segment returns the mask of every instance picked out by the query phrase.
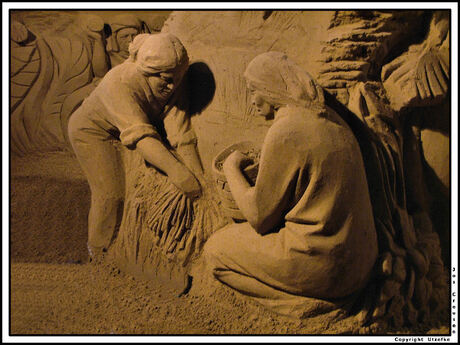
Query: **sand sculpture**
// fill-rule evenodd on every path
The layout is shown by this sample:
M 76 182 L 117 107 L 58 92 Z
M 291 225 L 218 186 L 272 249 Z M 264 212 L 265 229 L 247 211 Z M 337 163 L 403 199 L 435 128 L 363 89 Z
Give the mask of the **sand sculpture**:
M 332 110 L 325 107 L 322 88 L 305 72 L 281 53 L 269 52 L 257 56 L 249 65 L 245 73 L 258 116 L 274 115 L 275 119 L 263 143 L 257 180 L 254 187 L 250 187 L 240 169 L 247 158 L 237 149 L 225 160 L 223 167 L 231 191 L 240 209 L 248 222 L 230 225 L 213 234 L 206 244 L 204 252 L 215 277 L 227 285 L 245 294 L 256 297 L 261 301 L 288 298 L 288 294 L 327 299 L 342 298 L 358 291 L 366 285 L 377 256 L 377 239 L 363 163 L 358 143 L 344 121 Z
M 322 52 L 316 65 L 291 46 L 283 44 L 286 34 L 298 31 L 299 43 L 306 39 L 302 27 L 313 14 L 275 13 L 228 13 L 222 18 L 222 31 L 227 27 L 239 26 L 239 32 L 228 36 L 235 38 L 232 47 L 237 46 L 241 66 L 233 60 L 231 68 L 216 62 L 216 56 L 222 57 L 226 37 L 214 43 L 205 35 L 213 36 L 206 29 L 209 16 L 202 15 L 199 23 L 185 14 L 177 14 L 173 21 L 166 21 L 164 29 L 179 35 L 195 58 L 214 63 L 210 66 L 216 73 L 217 85 L 234 84 L 226 86 L 228 91 L 241 94 L 244 81 L 232 75 L 243 75 L 244 69 L 258 52 L 250 50 L 256 41 L 260 52 L 281 49 L 302 63 L 303 70 L 309 70 L 310 65 L 325 90 L 325 105 L 336 112 L 349 126 L 358 142 L 364 163 L 378 242 L 378 255 L 367 285 L 348 300 L 335 301 L 335 307 L 322 304 L 324 299 L 307 300 L 284 295 L 290 287 L 281 288 L 269 269 L 270 274 L 260 272 L 257 261 L 248 263 L 249 267 L 235 268 L 240 262 L 232 256 L 233 247 L 223 249 L 210 237 L 210 262 L 218 279 L 251 295 L 264 294 L 265 290 L 254 292 L 249 290 L 268 285 L 283 290 L 283 298 L 272 294 L 272 299 L 262 298 L 257 300 L 275 310 L 293 315 L 302 307 L 305 316 L 314 308 L 323 312 L 336 308 L 355 312 L 357 323 L 375 330 L 390 325 L 414 324 L 430 318 L 430 314 L 445 308 L 447 285 L 442 259 L 439 236 L 431 219 L 432 212 L 427 202 L 426 188 L 419 188 L 424 180 L 426 160 L 421 149 L 420 136 L 411 134 L 414 128 L 408 108 L 442 102 L 448 77 L 446 55 L 442 55 L 448 42 L 445 13 L 412 12 L 409 21 L 406 13 L 363 11 L 337 11 L 328 16 L 317 14 L 317 25 L 324 23 L 323 39 L 319 46 Z M 401 61 L 409 63 L 404 54 L 407 49 L 411 51 L 418 49 L 418 62 L 413 62 L 426 72 L 426 78 L 421 80 L 434 93 L 416 97 L 417 93 L 407 93 L 407 101 L 386 99 L 390 87 L 399 95 L 398 88 L 390 84 L 396 80 L 406 87 L 416 87 L 411 68 L 401 65 Z M 210 107 L 215 112 L 222 110 L 252 117 L 248 98 L 242 98 L 240 108 L 234 109 L 225 104 L 225 97 L 216 91 L 216 97 Z M 239 275 L 231 270 L 257 278 L 265 284 L 237 283 Z M 199 125 L 212 120 L 210 109 L 195 122 Z M 423 58 L 424 54 L 433 50 L 430 55 L 440 56 L 438 60 Z M 230 233 L 242 228 L 247 225 L 229 225 Z M 208 54 L 202 52 L 203 40 L 211 47 Z M 225 237 L 227 242 L 232 243 L 223 230 L 214 235 Z M 399 75 L 388 82 L 393 71 Z M 233 197 L 238 200 L 237 193 L 242 193 L 240 186 Z M 314 46 L 314 42 L 305 42 L 305 46 Z M 198 131 L 198 143 L 204 140 Z M 238 169 L 234 168 L 228 175 L 234 175 Z M 434 171 L 443 170 L 440 164 Z M 421 112 L 420 107 L 411 112 Z M 246 205 L 249 201 L 239 201 Z M 408 48 L 415 43 L 417 47 Z
M 136 37 L 130 48 L 130 59 L 110 71 L 72 117 L 69 126 L 69 137 L 73 148 L 90 184 L 92 195 L 92 202 L 89 219 L 89 227 L 88 244 L 92 255 L 107 250 L 121 221 L 124 191 L 123 174 L 118 153 L 111 141 L 119 137 L 122 144 L 130 149 L 136 149 L 148 163 L 166 174 L 169 180 L 188 197 L 194 197 L 200 194 L 200 184 L 189 170 L 165 145 L 162 137 L 153 124 L 161 121 L 164 113 L 170 111 L 165 106 L 181 82 L 188 65 L 188 56 L 180 41 L 172 35 L 164 34 L 151 35 L 143 34 Z M 176 136 L 180 142 L 168 143 L 174 146 L 188 144 L 195 139 L 186 117 L 174 114 L 176 118 L 177 126 Z M 172 104 L 175 111 L 179 113 L 184 111 Z M 187 94 L 179 94 L 175 97 L 187 97 Z
M 349 76 L 356 73 L 344 62 L 359 45 L 367 47 L 372 52 L 358 57 L 360 66 L 370 62 L 367 71 L 345 88 L 344 98 L 338 97 L 370 129 L 373 136 L 373 149 L 380 158 L 380 168 L 367 168 L 373 171 L 380 170 L 379 177 L 373 173 L 368 175 L 377 227 L 383 229 L 378 245 L 383 249 L 381 270 L 386 281 L 383 285 L 391 286 L 397 297 L 392 304 L 382 295 L 376 315 L 383 315 L 386 307 L 388 316 L 393 314 L 393 322 L 400 324 L 404 319 L 414 323 L 417 318 L 422 319 L 438 308 L 446 289 L 446 282 L 443 278 L 442 260 L 439 233 L 444 241 L 444 225 L 440 222 L 433 224 L 434 215 L 432 205 L 438 202 L 444 203 L 439 191 L 428 194 L 426 183 L 434 183 L 448 187 L 441 171 L 447 167 L 426 156 L 422 148 L 421 131 L 432 128 L 421 106 L 435 105 L 445 99 L 448 82 L 448 18 L 444 12 L 420 13 L 419 18 L 429 23 L 427 31 L 417 39 L 422 41 L 400 47 L 405 32 L 398 27 L 397 15 L 384 13 L 364 18 L 362 13 L 352 14 L 338 14 L 335 18 L 342 17 L 343 24 L 333 25 L 334 39 L 329 40 L 328 57 L 342 63 L 342 75 Z M 443 143 L 445 139 L 437 142 L 437 153 L 445 156 L 446 148 Z M 338 37 L 340 26 L 346 23 L 354 28 Z M 450 116 L 447 112 L 439 111 L 439 118 Z M 449 251 L 448 246 L 444 246 L 444 259 Z M 366 156 L 366 148 L 362 143 L 362 152 Z M 333 75 L 329 75 L 329 81 L 335 82 Z M 427 175 L 432 168 L 436 173 Z M 364 158 L 369 164 L 373 159 Z M 424 147 L 431 143 L 425 140 Z
M 103 37 L 103 21 L 98 16 L 86 16 L 77 21 L 67 29 L 66 35 L 61 35 L 46 33 L 40 36 L 31 32 L 21 23 L 13 21 L 14 31 L 21 34 L 13 35 L 11 52 L 12 57 L 11 83 L 12 87 L 11 100 L 11 149 L 14 154 L 24 154 L 36 151 L 45 152 L 61 149 L 66 146 L 67 123 L 70 116 L 83 100 L 94 88 L 98 80 L 105 75 L 109 68 Z
M 11 97 L 12 125 L 12 149 L 15 154 L 26 154 L 32 152 L 49 152 L 70 147 L 67 132 L 68 121 L 71 115 L 81 104 L 84 98 L 88 96 L 109 69 L 123 62 L 129 57 L 128 46 L 137 34 L 150 32 L 149 26 L 135 15 L 108 16 L 107 23 L 98 15 L 81 15 L 74 19 L 60 31 L 44 30 L 31 30 L 24 24 L 16 20 L 12 21 L 12 36 L 11 43 L 13 66 L 11 73 L 12 93 Z M 39 106 L 40 112 L 36 111 Z
M 109 24 L 111 29 L 111 34 L 108 39 L 106 49 L 110 56 L 111 68 L 125 61 L 129 56 L 129 44 L 133 41 L 134 37 L 141 33 L 150 33 L 150 30 L 145 22 L 141 21 L 136 15 L 117 15 L 111 19 Z
M 350 322 L 361 332 L 374 332 L 424 321 L 445 308 L 447 287 L 440 241 L 449 242 L 432 206 L 447 195 L 446 166 L 427 154 L 433 145 L 443 152 L 449 133 L 441 129 L 441 139 L 428 130 L 437 130 L 448 116 L 449 66 L 449 17 L 444 11 L 336 11 L 312 13 L 293 11 L 228 11 L 224 13 L 204 12 L 177 12 L 172 14 L 159 35 L 143 34 L 142 22 L 135 17 L 121 16 L 110 23 L 112 32 L 106 51 L 102 22 L 93 16 L 84 33 L 64 40 L 80 47 L 81 70 L 76 78 L 76 69 L 60 69 L 68 74 L 57 79 L 46 62 L 57 58 L 50 39 L 36 37 L 22 24 L 16 22 L 11 54 L 20 62 L 12 72 L 12 150 L 21 154 L 39 148 L 62 148 L 65 138 L 62 129 L 68 125 L 70 142 L 91 186 L 88 240 L 90 254 L 97 260 L 105 257 L 127 272 L 148 279 L 175 280 L 182 292 L 194 274 L 193 266 L 205 260 L 212 279 L 249 296 L 266 307 L 284 315 L 305 318 L 324 313 L 330 322 Z M 45 105 L 31 117 L 27 107 L 46 94 L 44 103 L 60 104 L 59 120 L 47 117 Z M 35 136 L 46 130 L 43 118 L 55 127 L 52 135 Z M 63 101 L 50 91 L 56 88 L 67 91 Z M 23 74 L 31 71 L 39 76 L 23 82 Z M 436 120 L 427 119 L 433 110 L 440 113 Z

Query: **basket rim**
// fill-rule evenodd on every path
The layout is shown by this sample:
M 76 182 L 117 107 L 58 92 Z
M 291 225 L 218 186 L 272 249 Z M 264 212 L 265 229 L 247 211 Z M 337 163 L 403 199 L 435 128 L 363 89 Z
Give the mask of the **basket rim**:
M 251 147 L 260 151 L 262 146 L 253 141 L 247 140 L 245 140 L 240 142 L 234 143 L 228 146 L 223 149 L 213 158 L 212 163 L 212 169 L 221 174 L 222 174 L 222 170 L 218 169 L 216 165 L 217 165 L 217 161 L 218 163 L 224 155 L 225 153 L 227 157 L 231 153 L 226 153 L 229 151 L 233 148 L 237 148 L 238 146 L 245 145 L 250 145 Z

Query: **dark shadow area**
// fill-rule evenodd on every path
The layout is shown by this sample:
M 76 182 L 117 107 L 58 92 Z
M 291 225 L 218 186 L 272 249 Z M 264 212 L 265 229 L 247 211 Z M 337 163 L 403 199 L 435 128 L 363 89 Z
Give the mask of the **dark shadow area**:
M 442 103 L 427 107 L 419 108 L 414 108 L 420 115 L 420 129 L 429 129 L 443 134 L 447 136 L 451 137 L 451 95 L 450 97 L 451 91 L 449 87 L 446 96 Z
M 385 172 L 389 172 L 385 168 L 384 159 L 381 155 L 384 151 L 378 138 L 358 117 L 332 95 L 325 91 L 325 98 L 326 104 L 336 112 L 348 125 L 356 138 L 359 145 L 363 160 L 372 208 L 376 224 L 382 220 L 386 220 L 393 219 L 393 214 L 389 209 L 387 203 L 387 191 L 385 187 Z M 378 243 L 386 243 L 385 235 L 380 227 L 376 226 Z M 400 243 L 401 239 L 399 238 L 400 234 L 395 234 L 394 240 Z M 368 288 L 374 288 L 369 285 Z
M 210 103 L 214 97 L 216 86 L 214 76 L 208 65 L 203 62 L 195 62 L 189 66 L 186 77 L 188 78 L 190 85 L 190 115 L 193 116 L 202 112 Z
M 106 38 L 107 38 L 112 35 L 112 31 L 110 25 L 105 23 L 103 29 L 104 34 Z
M 266 20 L 270 17 L 273 12 L 272 10 L 265 10 L 263 15 L 263 19 Z
M 423 177 L 422 179 L 411 177 L 411 185 L 415 186 L 415 195 L 418 195 L 421 189 L 426 190 L 426 199 L 425 204 L 427 209 L 429 210 L 434 230 L 438 233 L 440 240 L 442 252 L 442 260 L 446 266 L 450 266 L 451 246 L 451 201 L 450 190 L 439 177 L 436 172 L 425 159 L 425 155 L 422 147 L 418 147 L 420 151 L 418 161 Z M 449 94 L 441 104 L 425 107 L 411 108 L 404 113 L 404 117 L 412 119 L 409 125 L 413 125 L 420 130 L 424 130 L 428 129 L 434 132 L 440 133 L 449 138 L 451 137 L 451 100 Z M 413 142 L 418 139 L 413 138 L 412 143 L 408 142 L 404 147 L 410 147 L 414 146 Z M 450 159 L 444 163 L 450 169 Z M 405 135 L 405 140 L 409 139 L 410 135 Z M 413 158 L 410 163 L 413 165 Z
M 325 100 L 327 105 L 332 109 L 348 124 L 359 144 L 365 167 L 366 175 L 372 204 L 374 211 L 378 209 L 382 209 L 382 197 L 384 186 L 379 173 L 380 169 L 380 165 L 373 149 L 372 144 L 375 140 L 370 130 L 362 123 L 360 119 L 332 95 L 325 91 Z
M 431 167 L 425 162 L 423 162 L 424 176 L 429 194 L 430 198 L 430 216 L 432 219 L 434 228 L 440 238 L 443 263 L 450 268 L 451 250 L 451 207 L 450 190 L 447 189 L 439 179 Z
M 354 134 L 359 144 L 364 163 L 370 196 L 375 218 L 388 217 L 393 220 L 394 214 L 385 214 L 385 208 L 386 193 L 381 168 L 384 168 L 374 147 L 378 150 L 381 145 L 379 139 L 365 125 L 357 116 L 337 100 L 334 96 L 329 93 L 325 92 L 326 104 L 334 110 L 348 125 Z M 430 214 L 432 223 L 440 238 L 442 253 L 443 262 L 448 265 L 450 261 L 450 218 L 451 210 L 450 199 L 448 193 L 430 167 L 425 163 L 423 167 L 424 182 L 428 189 L 428 193 L 431 198 L 429 207 L 431 207 Z M 412 195 L 407 195 L 411 188 L 406 184 L 406 199 L 408 210 L 414 208 L 411 202 L 417 202 L 417 207 L 419 200 Z M 415 180 L 411 180 L 412 189 L 416 186 L 416 191 L 415 195 L 419 195 L 422 181 L 421 182 L 422 175 Z M 395 238 L 396 242 L 400 242 L 399 235 L 401 234 L 396 234 Z M 377 234 L 379 243 L 381 235 L 378 230 Z M 398 221 L 395 219 L 393 226 L 397 226 Z M 415 179 L 412 175 L 410 179 Z M 403 172 L 407 173 L 408 169 Z
M 37 39 L 36 35 L 34 34 L 30 31 L 28 31 L 27 35 L 27 39 L 19 44 L 23 46 L 24 46 L 29 44 Z

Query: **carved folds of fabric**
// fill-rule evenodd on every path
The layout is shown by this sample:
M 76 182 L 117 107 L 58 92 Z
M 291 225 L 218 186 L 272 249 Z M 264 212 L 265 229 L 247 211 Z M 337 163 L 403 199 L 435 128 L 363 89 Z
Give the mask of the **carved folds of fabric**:
M 400 325 L 405 322 L 415 322 L 426 317 L 442 305 L 439 298 L 446 286 L 443 282 L 443 271 L 440 256 L 440 244 L 438 235 L 433 230 L 430 218 L 425 212 L 409 213 L 407 205 L 407 190 L 404 171 L 402 131 L 395 112 L 366 114 L 358 111 L 360 121 L 351 125 L 355 132 L 359 132 L 360 143 L 366 166 L 366 170 L 373 208 L 374 216 L 379 243 L 379 258 L 375 267 L 375 281 L 367 289 L 375 289 L 374 301 L 363 317 L 363 323 L 381 322 L 383 320 L 390 321 L 395 325 Z

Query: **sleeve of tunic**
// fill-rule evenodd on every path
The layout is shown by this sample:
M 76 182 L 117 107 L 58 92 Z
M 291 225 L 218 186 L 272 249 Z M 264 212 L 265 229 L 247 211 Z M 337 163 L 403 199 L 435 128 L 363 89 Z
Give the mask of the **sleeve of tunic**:
M 166 116 L 164 120 L 165 129 L 167 134 L 168 140 L 173 147 L 177 147 L 183 145 L 193 144 L 197 141 L 195 133 L 191 125 L 190 113 L 189 112 L 190 99 L 189 84 L 187 80 L 183 80 L 179 88 L 177 89 L 168 105 L 166 106 L 165 113 Z
M 300 157 L 299 150 L 296 150 L 297 143 L 295 130 L 289 129 L 289 122 L 284 119 L 280 119 L 272 127 L 267 134 L 262 149 L 260 160 L 259 170 L 255 186 L 255 202 L 257 207 L 258 225 L 264 229 L 273 228 L 281 223 L 291 204 L 295 202 L 295 196 L 297 181 L 302 165 L 302 161 L 306 157 Z
M 100 97 L 104 103 L 104 107 L 107 112 L 106 117 L 120 132 L 120 139 L 123 145 L 130 149 L 134 149 L 138 141 L 146 137 L 154 137 L 161 141 L 161 136 L 153 125 L 152 125 L 148 116 L 148 101 L 143 92 L 123 83 L 119 83 L 111 86 L 117 90 L 111 94 L 117 95 L 109 100 L 104 97 Z

